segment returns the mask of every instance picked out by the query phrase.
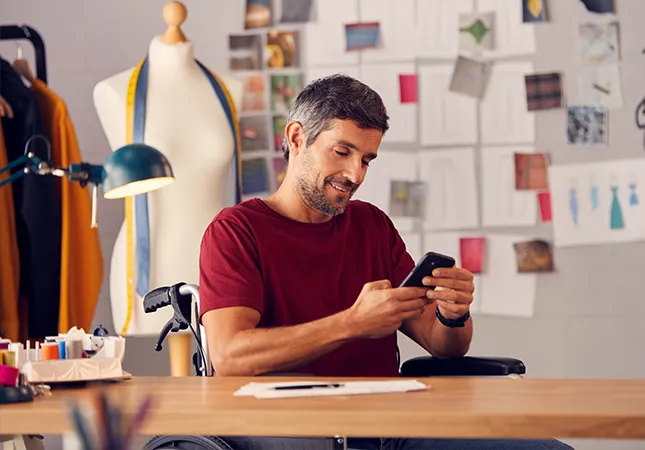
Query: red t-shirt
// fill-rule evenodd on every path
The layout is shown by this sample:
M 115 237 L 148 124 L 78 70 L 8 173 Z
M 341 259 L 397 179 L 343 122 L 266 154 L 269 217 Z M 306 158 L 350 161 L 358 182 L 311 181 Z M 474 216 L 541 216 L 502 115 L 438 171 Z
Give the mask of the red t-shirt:
M 280 215 L 259 199 L 253 199 L 220 211 L 204 233 L 200 253 L 200 284 L 201 314 L 213 309 L 235 306 L 252 307 L 262 313 L 258 327 L 273 327 L 297 325 L 335 314 L 352 306 L 366 283 L 388 278 L 394 287 L 399 285 L 414 266 L 414 262 L 388 216 L 372 204 L 356 200 L 350 202 L 345 212 L 322 224 L 303 223 Z M 398 375 L 397 338 L 395 333 L 380 339 L 356 339 L 293 371 L 321 376 L 379 376 L 390 377 Z

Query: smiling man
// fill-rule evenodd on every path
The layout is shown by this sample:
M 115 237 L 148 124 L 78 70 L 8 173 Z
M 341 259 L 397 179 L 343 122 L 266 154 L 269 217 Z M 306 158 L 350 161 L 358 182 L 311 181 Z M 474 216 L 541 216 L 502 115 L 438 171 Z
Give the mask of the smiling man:
M 277 192 L 265 200 L 253 199 L 222 211 L 205 231 L 200 256 L 200 287 L 202 315 L 213 365 L 218 376 L 252 376 L 287 371 L 322 376 L 394 377 L 398 376 L 397 333 L 399 329 L 436 357 L 461 356 L 467 352 L 472 336 L 472 320 L 468 314 L 474 291 L 473 274 L 462 268 L 441 269 L 423 282 L 439 289 L 398 287 L 415 265 L 390 218 L 375 206 L 351 198 L 366 177 L 369 165 L 375 161 L 389 118 L 380 96 L 366 85 L 348 76 L 337 75 L 313 81 L 298 96 L 287 120 L 283 150 L 288 163 L 287 175 Z M 350 448 L 362 449 L 421 450 L 436 448 L 498 449 L 561 448 L 558 443 L 499 441 L 391 439 L 350 439 Z M 227 438 L 236 449 L 327 449 L 330 441 L 314 439 L 267 438 Z

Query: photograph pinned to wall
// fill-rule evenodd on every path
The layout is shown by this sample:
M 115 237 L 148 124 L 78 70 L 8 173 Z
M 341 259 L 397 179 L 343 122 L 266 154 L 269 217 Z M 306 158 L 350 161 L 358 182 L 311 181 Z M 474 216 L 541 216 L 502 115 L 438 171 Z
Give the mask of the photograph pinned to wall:
M 528 23 L 539 22 L 543 22 L 547 21 L 546 0 L 522 0 L 523 18 L 523 22 Z
M 464 57 L 465 56 L 459 56 L 455 65 L 449 89 L 452 92 L 458 93 L 479 99 L 484 97 L 489 82 L 491 71 L 491 64 Z
M 595 13 L 615 13 L 614 0 L 580 0 L 588 11 Z
M 563 107 L 563 103 L 562 82 L 560 73 L 543 73 L 526 75 L 525 76 L 526 96 L 527 100 L 527 107 L 529 111 L 549 109 L 558 109 Z
M 230 70 L 262 70 L 262 44 L 260 35 L 229 35 L 229 47 L 230 53 L 229 66 Z
M 529 154 L 515 153 L 514 157 L 515 165 L 515 186 L 516 190 L 544 190 L 548 189 L 548 175 L 549 155 L 544 153 L 533 153 Z
M 618 22 L 611 22 L 605 24 L 589 23 L 579 24 L 579 33 L 581 57 L 583 63 L 589 64 L 610 63 L 617 63 L 620 59 L 620 51 L 619 28 Z
M 418 103 L 418 85 L 417 74 L 399 74 L 400 103 Z
M 372 48 L 377 48 L 380 40 L 380 26 L 379 22 L 358 22 L 360 23 L 346 24 L 345 27 L 346 47 L 346 51 L 354 51 Z
M 282 12 L 280 20 L 281 23 L 304 23 L 309 21 L 311 16 L 312 0 L 282 0 Z
M 403 180 L 392 180 L 390 194 L 390 206 L 389 215 L 396 217 L 412 217 L 419 218 L 423 217 L 423 208 L 425 200 L 425 184 L 421 182 L 415 182 Z
M 286 175 L 287 167 L 287 163 L 284 157 L 274 157 L 272 160 L 274 179 L 274 185 L 276 190 L 280 187 Z
M 266 100 L 265 79 L 263 75 L 259 74 L 250 74 L 244 78 L 244 86 L 242 110 L 244 112 L 264 111 L 266 108 Z
M 245 29 L 250 29 L 268 27 L 272 25 L 272 15 L 271 0 L 246 0 L 245 19 Z
M 298 58 L 298 33 L 295 31 L 288 31 L 281 30 L 277 31 L 271 31 L 267 33 L 267 41 L 264 54 L 266 67 L 272 69 L 291 68 L 298 67 L 299 63 Z
M 253 116 L 249 117 L 244 117 L 240 118 L 239 125 L 242 142 L 242 152 L 265 150 L 269 149 L 269 140 L 267 126 L 267 120 L 266 116 Z
M 583 69 L 580 74 L 579 82 L 580 92 L 580 102 L 587 105 L 598 105 L 606 107 L 608 109 L 618 109 L 623 107 L 623 98 L 621 76 L 620 70 L 617 65 Z
M 269 192 L 269 183 L 267 163 L 266 159 L 262 157 L 256 157 L 258 158 L 242 159 L 242 191 L 243 195 L 249 195 Z
M 538 204 L 540 216 L 540 221 L 543 223 L 547 223 L 552 221 L 551 193 L 548 191 L 543 192 L 538 192 L 537 195 Z
M 277 75 L 271 74 L 271 109 L 274 114 L 287 116 L 291 106 L 302 89 L 302 76 L 299 74 L 291 74 Z
M 462 237 L 460 240 L 460 249 L 461 267 L 470 271 L 471 273 L 476 274 L 480 273 L 484 271 L 485 251 L 485 237 Z
M 572 106 L 568 108 L 567 119 L 567 141 L 569 145 L 582 145 L 586 146 L 603 145 L 607 145 L 607 112 L 605 108 L 601 106 Z
M 490 50 L 495 49 L 495 13 L 489 11 L 488 13 L 470 14 L 459 14 L 459 50 L 471 52 L 478 52 L 483 49 Z
M 273 132 L 274 142 L 274 149 L 278 152 L 282 152 L 282 146 L 284 138 L 285 129 L 286 123 L 286 117 L 282 116 L 274 116 L 272 119 Z
M 515 242 L 514 247 L 517 264 L 517 271 L 521 273 L 550 272 L 554 272 L 554 260 L 551 247 L 548 242 L 541 240 L 530 240 L 532 241 Z

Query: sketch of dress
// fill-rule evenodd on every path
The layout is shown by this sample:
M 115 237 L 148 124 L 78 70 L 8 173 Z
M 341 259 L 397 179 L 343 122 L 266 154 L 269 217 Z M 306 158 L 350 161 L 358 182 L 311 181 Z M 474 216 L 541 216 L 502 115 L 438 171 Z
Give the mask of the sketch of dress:
M 625 227 L 623 218 L 622 209 L 618 197 L 618 186 L 611 186 L 612 196 L 612 201 L 610 215 L 610 229 L 621 229 Z
M 636 183 L 631 183 L 629 184 L 630 194 L 629 201 L 631 206 L 637 206 L 638 204 L 638 197 L 636 189 L 637 189 Z
M 578 201 L 575 187 L 571 187 L 569 192 L 570 196 L 569 202 L 569 206 L 572 218 L 574 225 L 578 225 Z
M 590 195 L 591 195 L 592 210 L 597 210 L 599 204 L 598 191 L 598 187 L 594 184 L 592 184 L 591 189 Z

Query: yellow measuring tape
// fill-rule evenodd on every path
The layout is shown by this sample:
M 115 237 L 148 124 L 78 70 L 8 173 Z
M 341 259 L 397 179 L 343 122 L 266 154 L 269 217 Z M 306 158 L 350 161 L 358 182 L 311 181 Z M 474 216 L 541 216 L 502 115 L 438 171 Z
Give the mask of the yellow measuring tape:
M 127 303 L 126 318 L 122 329 L 120 335 L 125 336 L 129 328 L 131 322 L 133 309 L 134 283 L 134 247 L 133 196 L 125 197 L 126 242 L 126 277 Z M 134 110 L 136 87 L 140 71 L 145 59 L 145 57 L 135 68 L 130 78 L 128 86 L 126 101 L 126 145 L 132 143 L 133 139 L 133 130 Z
M 134 305 L 134 294 L 135 290 L 134 275 L 135 256 L 134 241 L 134 197 L 125 197 L 126 243 L 126 274 L 127 306 L 125 322 L 120 333 L 121 337 L 126 335 L 131 323 Z M 220 95 L 219 88 L 225 97 L 225 110 L 230 125 L 233 129 L 235 142 L 235 157 L 237 161 L 236 170 L 236 188 L 235 203 L 241 202 L 242 188 L 242 178 L 241 137 L 235 105 L 227 88 L 220 78 L 200 63 L 196 61 L 206 75 L 212 77 L 211 82 L 219 99 L 224 103 Z M 142 67 L 146 61 L 144 57 L 135 68 L 129 80 L 126 101 L 126 144 L 133 143 L 133 131 L 137 84 Z

